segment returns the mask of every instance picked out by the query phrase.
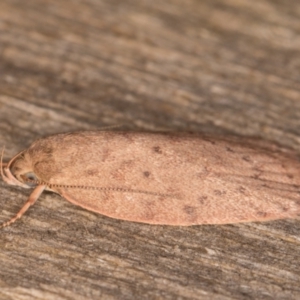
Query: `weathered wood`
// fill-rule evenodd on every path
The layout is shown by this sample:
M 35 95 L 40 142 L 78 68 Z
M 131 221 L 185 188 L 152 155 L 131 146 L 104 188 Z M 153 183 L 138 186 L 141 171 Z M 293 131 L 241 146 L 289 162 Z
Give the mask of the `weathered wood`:
M 0 5 L 0 142 L 6 146 L 6 159 L 25 148 L 36 138 L 53 133 L 82 129 L 90 129 L 123 124 L 133 130 L 199 131 L 260 137 L 300 151 L 299 29 L 300 25 L 299 1 L 293 0 L 281 1 L 213 0 L 200 1 L 194 0 L 144 1 L 132 0 L 117 1 L 69 0 L 58 1 L 41 0 L 1 0 Z M 0 299 L 300 299 L 300 219 L 235 225 L 180 227 L 147 225 L 115 220 L 86 211 L 67 202 L 58 196 L 50 193 L 43 195 L 21 220 L 0 232 Z M 18 211 L 29 192 L 5 184 L 0 181 L 1 221 L 5 221 Z

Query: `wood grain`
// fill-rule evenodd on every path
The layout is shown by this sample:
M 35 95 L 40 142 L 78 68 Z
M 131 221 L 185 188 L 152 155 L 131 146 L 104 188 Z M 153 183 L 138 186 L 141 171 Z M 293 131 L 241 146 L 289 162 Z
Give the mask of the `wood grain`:
M 300 11 L 296 0 L 278 1 L 264 0 L 255 2 L 244 0 L 170 0 L 161 2 L 129 0 L 120 1 L 70 0 L 55 1 L 45 0 L 2 0 L 0 4 L 0 134 L 1 144 L 6 146 L 6 158 L 13 156 L 39 137 L 54 133 L 83 129 L 92 129 L 121 124 L 130 130 L 186 131 L 253 136 L 279 143 L 300 153 L 300 132 L 299 45 Z M 181 227 L 155 226 L 115 220 L 80 209 L 50 193 L 44 195 L 19 222 L 0 232 L 0 299 L 299 299 L 300 295 L 300 224 L 299 219 L 234 225 Z M 0 181 L 1 222 L 15 214 L 27 197 L 27 191 L 6 185 Z

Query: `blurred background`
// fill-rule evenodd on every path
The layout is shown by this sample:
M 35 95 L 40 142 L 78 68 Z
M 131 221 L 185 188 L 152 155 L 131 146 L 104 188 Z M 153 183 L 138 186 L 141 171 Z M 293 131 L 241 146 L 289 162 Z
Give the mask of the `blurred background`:
M 298 0 L 275 1 L 269 0 L 252 1 L 242 0 L 173 0 L 161 1 L 139 0 L 64 0 L 60 1 L 40 0 L 1 0 L 0 5 L 0 145 L 6 147 L 5 156 L 6 160 L 38 138 L 54 133 L 119 125 L 129 130 L 168 131 L 185 131 L 252 136 L 279 143 L 300 153 L 300 53 L 300 9 Z M 76 207 L 56 195 L 49 193 L 43 195 L 21 220 L 0 232 L 0 299 L 300 299 L 300 293 L 300 224 L 299 220 L 285 220 L 263 223 L 216 226 L 170 227 L 139 224 L 110 219 Z M 28 196 L 27 191 L 8 186 L 0 181 L 0 221 L 4 221 L 17 212 Z

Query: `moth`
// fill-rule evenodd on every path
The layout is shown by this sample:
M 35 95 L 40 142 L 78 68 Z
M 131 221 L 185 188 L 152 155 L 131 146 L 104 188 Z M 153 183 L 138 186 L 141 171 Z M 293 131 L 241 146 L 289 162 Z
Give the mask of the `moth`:
M 72 203 L 86 209 L 112 218 L 152 224 L 181 225 L 214 224 L 223 224 L 254 221 L 262 221 L 296 217 L 300 211 L 300 162 L 296 154 L 289 150 L 282 149 L 278 145 L 261 143 L 255 140 L 232 137 L 220 137 L 195 134 L 185 134 L 102 131 L 83 131 L 59 134 L 37 140 L 27 149 L 19 153 L 6 164 L 1 162 L 1 174 L 4 181 L 8 184 L 34 189 L 27 201 L 15 217 L 2 224 L 2 227 L 10 225 L 24 214 L 29 207 L 34 204 L 44 190 L 55 192 Z

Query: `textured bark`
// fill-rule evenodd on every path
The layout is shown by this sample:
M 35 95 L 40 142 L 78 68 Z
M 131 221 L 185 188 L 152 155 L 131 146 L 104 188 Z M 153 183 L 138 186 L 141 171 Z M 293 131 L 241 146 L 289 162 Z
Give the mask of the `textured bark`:
M 247 137 L 254 136 L 292 148 L 300 154 L 299 27 L 299 2 L 295 0 L 277 1 L 217 0 L 213 1 L 179 0 L 157 2 L 132 0 L 116 1 L 91 1 L 2 0 L 0 4 L 0 142 L 6 146 L 5 160 L 27 147 L 37 138 L 55 133 L 120 125 L 134 130 L 187 131 L 237 135 Z M 71 204 L 52 193 L 44 193 L 22 219 L 0 232 L 0 299 L 241 299 L 300 299 L 300 249 L 300 219 L 230 225 L 208 225 L 188 227 L 156 226 L 116 220 L 87 211 Z M 28 195 L 28 191 L 5 184 L 0 181 L 1 221 L 6 221 L 17 212 Z

